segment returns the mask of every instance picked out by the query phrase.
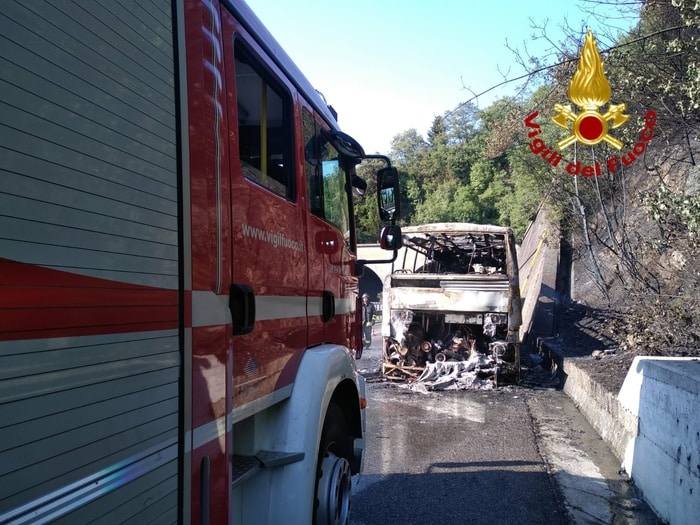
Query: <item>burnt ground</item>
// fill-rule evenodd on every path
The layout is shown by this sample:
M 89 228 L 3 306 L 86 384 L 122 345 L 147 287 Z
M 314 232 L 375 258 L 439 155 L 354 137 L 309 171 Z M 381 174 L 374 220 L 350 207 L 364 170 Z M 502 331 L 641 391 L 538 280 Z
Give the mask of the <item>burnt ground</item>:
M 549 347 L 555 349 L 560 356 L 566 358 L 575 358 L 578 366 L 583 369 L 602 387 L 615 394 L 619 391 L 635 356 L 641 354 L 628 346 L 625 341 L 625 321 L 623 315 L 616 311 L 592 308 L 576 302 L 558 306 L 556 317 L 557 335 L 543 339 Z M 532 347 L 523 351 L 523 384 L 536 387 L 556 387 L 559 383 L 549 374 L 550 364 L 546 353 L 539 352 L 544 359 L 539 368 L 530 360 L 527 352 L 538 353 L 538 348 Z
M 561 310 L 560 333 L 565 342 L 563 355 L 570 357 L 579 357 L 577 364 L 588 372 L 590 376 L 609 391 L 617 393 L 620 389 L 634 358 L 638 353 L 625 347 L 624 338 L 624 321 L 620 313 L 610 310 L 598 310 L 589 308 L 580 304 L 573 304 Z
M 526 336 L 521 348 L 522 378 L 523 386 L 552 388 L 561 386 L 551 374 L 549 352 L 544 346 L 551 348 L 561 357 L 576 360 L 576 364 L 585 371 L 604 389 L 614 394 L 618 393 L 636 355 L 673 355 L 666 352 L 664 335 L 653 329 L 663 315 L 648 306 L 651 300 L 638 294 L 633 297 L 630 292 L 614 281 L 607 289 L 607 297 L 602 297 L 581 254 L 575 250 L 567 237 L 559 235 L 557 242 L 547 237 L 547 245 L 552 249 L 544 252 L 542 285 L 536 292 L 547 299 L 536 307 L 533 322 L 531 327 L 534 331 Z M 545 238 L 544 230 L 558 230 L 537 218 L 530 235 Z M 523 245 L 521 252 L 525 258 L 521 271 L 528 279 L 528 255 L 534 247 Z M 530 359 L 531 354 L 544 359 L 539 363 Z M 538 345 L 541 339 L 547 345 Z

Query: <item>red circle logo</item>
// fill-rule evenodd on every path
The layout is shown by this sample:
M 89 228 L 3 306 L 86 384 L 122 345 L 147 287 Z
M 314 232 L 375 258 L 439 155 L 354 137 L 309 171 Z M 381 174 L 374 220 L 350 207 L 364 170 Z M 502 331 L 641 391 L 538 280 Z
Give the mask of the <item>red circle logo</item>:
M 594 141 L 602 136 L 604 132 L 604 128 L 603 123 L 599 117 L 592 115 L 588 115 L 581 120 L 578 129 L 581 137 L 588 141 Z

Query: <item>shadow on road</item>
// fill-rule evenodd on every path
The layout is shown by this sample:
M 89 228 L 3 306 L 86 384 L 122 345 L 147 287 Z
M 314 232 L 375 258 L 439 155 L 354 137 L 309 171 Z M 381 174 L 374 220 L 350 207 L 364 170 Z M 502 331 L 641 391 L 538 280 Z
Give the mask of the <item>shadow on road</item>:
M 370 475 L 359 478 L 357 485 L 358 496 L 351 511 L 351 525 L 396 524 L 409 525 L 454 524 L 493 525 L 497 524 L 522 525 L 562 525 L 570 523 L 568 516 L 562 511 L 549 477 L 540 464 L 523 461 L 498 461 L 470 463 L 435 463 L 430 465 L 428 474 L 410 474 Z

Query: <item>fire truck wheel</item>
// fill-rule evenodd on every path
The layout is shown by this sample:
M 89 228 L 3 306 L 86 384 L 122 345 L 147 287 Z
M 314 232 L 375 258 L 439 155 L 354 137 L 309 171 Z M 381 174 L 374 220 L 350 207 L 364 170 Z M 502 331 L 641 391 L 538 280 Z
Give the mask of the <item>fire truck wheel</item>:
M 344 525 L 348 524 L 351 493 L 351 468 L 348 460 L 350 440 L 346 421 L 342 411 L 338 405 L 332 402 L 329 405 L 323 428 L 319 452 L 316 489 L 316 500 L 315 525 Z

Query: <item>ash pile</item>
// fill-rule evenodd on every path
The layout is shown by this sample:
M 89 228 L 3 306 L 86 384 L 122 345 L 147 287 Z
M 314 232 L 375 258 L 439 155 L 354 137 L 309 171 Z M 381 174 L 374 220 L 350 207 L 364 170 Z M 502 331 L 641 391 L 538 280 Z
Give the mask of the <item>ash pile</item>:
M 482 330 L 476 331 L 476 325 L 442 324 L 434 327 L 427 334 L 421 323 L 412 322 L 413 311 L 392 312 L 392 324 L 402 336 L 399 340 L 388 337 L 384 349 L 383 375 L 386 379 L 405 382 L 409 389 L 424 391 L 479 389 L 491 389 L 503 384 L 517 382 L 518 368 L 504 359 L 510 347 L 500 336 L 498 313 L 484 316 Z

